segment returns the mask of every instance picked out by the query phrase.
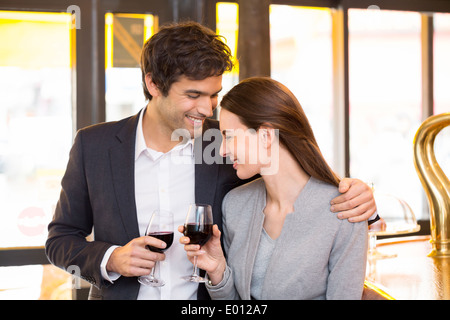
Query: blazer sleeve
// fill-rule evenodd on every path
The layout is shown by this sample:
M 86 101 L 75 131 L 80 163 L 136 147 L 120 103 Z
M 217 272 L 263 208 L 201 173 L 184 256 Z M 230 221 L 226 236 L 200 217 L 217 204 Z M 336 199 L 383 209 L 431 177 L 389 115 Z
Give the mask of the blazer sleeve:
M 367 257 L 368 227 L 367 221 L 355 223 L 351 223 L 346 220 L 342 220 L 341 225 L 337 234 L 329 259 L 329 274 L 327 284 L 327 289 L 326 296 L 327 300 L 332 300 L 336 299 L 343 300 L 360 300 L 362 297 L 366 266 Z
M 84 169 L 83 146 L 83 131 L 79 131 L 76 136 L 71 150 L 68 164 L 65 173 L 61 182 L 61 191 L 59 200 L 56 207 L 53 219 L 48 227 L 48 236 L 45 247 L 47 257 L 52 264 L 65 270 L 70 270 L 81 273 L 78 275 L 85 280 L 98 287 L 110 284 L 101 278 L 100 264 L 104 254 L 111 244 L 97 241 L 89 241 L 85 238 L 91 234 L 93 225 L 93 217 L 92 212 Z

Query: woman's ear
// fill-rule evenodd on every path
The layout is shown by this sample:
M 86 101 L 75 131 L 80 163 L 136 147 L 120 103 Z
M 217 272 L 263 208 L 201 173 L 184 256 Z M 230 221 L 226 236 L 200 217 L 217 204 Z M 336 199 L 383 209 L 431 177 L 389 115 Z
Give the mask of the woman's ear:
M 264 147 L 267 149 L 271 148 L 272 144 L 277 140 L 277 130 L 272 127 L 269 125 L 261 125 L 259 129 L 260 138 L 262 142 Z
M 279 130 L 274 128 L 270 125 L 262 125 L 258 131 L 262 148 L 259 151 L 259 157 L 260 161 L 263 165 L 261 168 L 261 175 L 269 175 L 276 174 L 278 171 L 280 160 Z
M 147 88 L 147 89 L 152 96 L 153 97 L 160 95 L 160 91 L 156 84 L 153 81 L 150 73 L 147 73 L 145 76 L 145 84 Z

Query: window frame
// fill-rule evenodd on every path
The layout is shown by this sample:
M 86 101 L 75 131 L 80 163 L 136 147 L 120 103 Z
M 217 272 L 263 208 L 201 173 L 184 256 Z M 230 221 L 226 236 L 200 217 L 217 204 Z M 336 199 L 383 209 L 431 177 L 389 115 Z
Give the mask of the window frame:
M 334 130 L 334 148 L 335 170 L 342 176 L 351 177 L 350 166 L 350 136 L 349 81 L 349 43 L 348 10 L 353 9 L 365 9 L 374 4 L 372 0 L 271 0 L 269 4 L 313 7 L 324 7 L 332 9 L 332 32 L 333 54 L 333 87 L 334 113 L 338 118 Z M 421 17 L 422 78 L 422 121 L 433 115 L 434 92 L 433 81 L 434 74 L 433 69 L 434 64 L 433 41 L 434 28 L 433 13 L 450 13 L 450 2 L 437 0 L 380 0 L 375 4 L 383 10 L 411 11 L 420 13 Z M 429 219 L 417 221 L 421 226 L 420 234 L 430 234 Z M 225 0 L 219 2 L 234 2 L 239 4 L 243 0 L 231 1 Z M 255 34 L 254 37 L 263 37 L 263 34 Z M 253 17 L 249 16 L 243 18 L 250 19 Z M 240 48 L 241 52 L 246 48 Z M 425 198 L 424 203 L 428 203 Z
M 74 77 L 72 95 L 74 119 L 74 132 L 85 126 L 105 121 L 105 16 L 106 12 L 119 13 L 151 13 L 159 16 L 160 25 L 166 22 L 182 20 L 187 18 L 203 23 L 215 30 L 216 2 L 239 2 L 244 0 L 233 1 L 229 0 L 188 0 L 158 1 L 120 0 L 112 2 L 107 0 L 48 0 L 37 3 L 33 0 L 25 0 L 13 2 L 6 0 L 0 0 L 0 10 L 65 12 L 70 5 L 79 5 L 81 12 L 81 29 L 74 29 L 76 45 L 76 59 L 73 64 Z M 374 4 L 372 0 L 271 0 L 270 4 L 317 7 L 325 7 L 333 9 L 332 19 L 333 31 L 334 88 L 334 107 L 340 115 L 334 136 L 335 140 L 336 159 L 340 159 L 337 165 L 337 172 L 350 177 L 349 120 L 349 112 L 348 9 L 364 8 Z M 420 12 L 422 16 L 422 60 L 423 80 L 422 84 L 423 102 L 422 116 L 424 120 L 433 114 L 433 17 L 428 13 L 450 13 L 450 2 L 437 0 L 378 0 L 377 5 L 382 9 L 412 11 Z M 43 246 L 42 247 L 0 248 L 0 266 L 12 266 L 48 263 Z M 255 37 L 268 36 L 263 34 L 254 34 Z
M 77 130 L 89 125 L 105 121 L 105 14 L 109 12 L 118 13 L 153 13 L 158 15 L 160 24 L 173 20 L 173 15 L 177 13 L 179 17 L 183 17 L 184 13 L 177 10 L 172 10 L 172 5 L 170 1 L 156 1 L 144 2 L 137 0 L 121 0 L 112 2 L 107 0 L 49 0 L 38 2 L 31 0 L 23 0 L 19 2 L 13 2 L 6 0 L 0 0 L 0 10 L 11 11 L 46 12 L 67 12 L 67 8 L 72 5 L 79 6 L 81 15 L 81 24 L 79 29 L 73 28 L 72 30 L 75 41 L 72 68 L 72 97 L 73 131 L 73 137 Z M 0 267 L 30 265 L 49 264 L 44 246 L 33 246 L 31 247 L 14 247 L 0 248 Z
M 272 0 L 271 4 L 299 6 L 327 7 L 333 9 L 332 16 L 333 29 L 332 34 L 333 49 L 334 79 L 334 108 L 339 117 L 334 134 L 334 158 L 336 162 L 336 171 L 340 174 L 350 178 L 350 138 L 349 89 L 349 48 L 348 9 L 365 9 L 374 4 L 371 0 L 339 0 L 335 1 L 323 0 Z M 450 2 L 435 0 L 426 1 L 422 0 L 382 0 L 377 2 L 377 6 L 384 10 L 413 11 L 420 12 L 422 19 L 421 34 L 422 52 L 422 122 L 433 114 L 433 103 L 434 99 L 433 90 L 433 18 L 432 13 L 450 13 Z

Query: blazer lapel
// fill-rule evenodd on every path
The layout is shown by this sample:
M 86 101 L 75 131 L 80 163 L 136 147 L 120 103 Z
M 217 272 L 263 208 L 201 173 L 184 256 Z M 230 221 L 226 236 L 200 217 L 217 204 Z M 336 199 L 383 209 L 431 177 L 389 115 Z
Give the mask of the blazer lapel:
M 134 170 L 134 163 L 136 130 L 139 117 L 139 114 L 129 118 L 116 136 L 119 144 L 109 149 L 111 164 L 113 181 L 121 217 L 129 239 L 139 237 L 139 232 L 135 199 Z M 220 143 L 220 131 L 214 127 L 214 123 L 206 119 L 203 129 L 202 136 L 196 139 L 194 143 L 195 171 L 195 202 L 213 205 L 216 189 L 217 177 L 220 164 L 223 160 L 219 153 Z M 210 134 L 204 134 L 211 128 Z
M 135 199 L 134 171 L 135 161 L 135 143 L 136 131 L 139 114 L 129 118 L 116 136 L 118 140 L 118 145 L 109 149 L 112 172 L 112 175 L 116 198 L 118 203 L 120 213 L 127 235 L 130 240 L 139 236 L 139 232 Z
M 209 135 L 215 131 L 208 132 L 208 130 L 219 130 L 210 127 L 210 122 L 206 119 L 203 129 L 201 137 L 195 139 L 194 146 L 195 168 L 195 200 L 197 203 L 201 203 L 213 205 L 215 195 L 218 171 L 220 163 L 220 155 L 219 150 L 221 141 L 215 141 L 219 138 L 216 134 Z

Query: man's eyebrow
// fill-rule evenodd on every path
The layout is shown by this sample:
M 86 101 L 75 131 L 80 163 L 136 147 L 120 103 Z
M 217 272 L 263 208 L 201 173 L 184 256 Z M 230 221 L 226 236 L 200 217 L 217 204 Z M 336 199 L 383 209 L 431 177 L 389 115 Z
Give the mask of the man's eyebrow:
M 204 95 L 205 93 L 201 91 L 193 89 L 189 89 L 184 92 L 187 94 L 195 94 Z
M 199 90 L 193 89 L 189 89 L 185 91 L 185 94 L 191 94 L 206 95 L 210 95 L 207 93 Z M 221 88 L 220 90 L 212 94 L 212 96 L 220 94 L 218 93 L 223 89 Z

